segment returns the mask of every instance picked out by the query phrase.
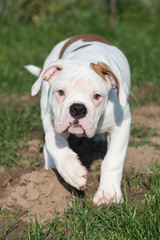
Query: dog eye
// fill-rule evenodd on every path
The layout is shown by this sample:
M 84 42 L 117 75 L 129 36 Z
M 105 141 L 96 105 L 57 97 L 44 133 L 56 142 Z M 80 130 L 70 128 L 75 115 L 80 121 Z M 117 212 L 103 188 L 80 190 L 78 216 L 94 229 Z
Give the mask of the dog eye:
M 65 94 L 64 90 L 59 90 L 57 91 L 59 95 L 60 96 L 64 96 Z
M 94 94 L 94 99 L 98 100 L 101 96 L 100 94 Z

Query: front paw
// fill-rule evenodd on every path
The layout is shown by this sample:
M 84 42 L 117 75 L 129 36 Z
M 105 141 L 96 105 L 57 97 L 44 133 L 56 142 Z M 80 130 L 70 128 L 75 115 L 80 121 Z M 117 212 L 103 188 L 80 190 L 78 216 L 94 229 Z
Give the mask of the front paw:
M 115 202 L 118 203 L 122 201 L 122 194 L 120 188 L 116 190 L 112 188 L 107 188 L 103 189 L 99 188 L 96 193 L 93 199 L 93 201 L 95 205 L 100 206 L 102 204 L 107 204 Z
M 77 158 L 77 156 L 69 156 L 62 162 L 64 163 L 58 166 L 57 165 L 57 170 L 58 170 L 60 174 L 64 179 L 67 183 L 76 188 L 79 190 L 84 190 L 86 187 L 87 178 L 88 172 L 87 170 Z

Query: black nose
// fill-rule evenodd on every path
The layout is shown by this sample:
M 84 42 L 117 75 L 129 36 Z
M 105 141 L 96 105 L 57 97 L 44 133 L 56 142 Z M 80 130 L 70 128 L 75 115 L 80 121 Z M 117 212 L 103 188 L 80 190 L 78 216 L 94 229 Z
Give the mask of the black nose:
M 75 119 L 79 119 L 84 117 L 87 113 L 87 107 L 86 109 L 85 105 L 77 103 L 75 103 L 71 105 L 70 108 L 70 112 L 71 116 L 75 118 Z

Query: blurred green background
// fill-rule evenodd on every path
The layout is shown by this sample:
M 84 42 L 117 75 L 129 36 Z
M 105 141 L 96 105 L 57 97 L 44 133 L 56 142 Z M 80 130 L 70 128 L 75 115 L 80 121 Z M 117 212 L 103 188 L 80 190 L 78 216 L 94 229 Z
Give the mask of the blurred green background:
M 93 33 L 100 34 L 122 50 L 126 55 L 130 64 L 132 75 L 132 90 L 133 92 L 149 84 L 153 85 L 160 86 L 160 70 L 159 66 L 160 48 L 160 0 L 116 0 L 116 14 L 114 23 L 112 27 L 109 25 L 110 5 L 110 0 L 19 0 L 1 0 L 0 5 L 0 69 L 1 91 L 6 92 L 16 92 L 21 93 L 28 92 L 35 78 L 27 74 L 22 65 L 31 64 L 42 66 L 44 60 L 56 43 L 72 35 L 83 33 Z M 154 101 L 155 96 L 152 96 Z

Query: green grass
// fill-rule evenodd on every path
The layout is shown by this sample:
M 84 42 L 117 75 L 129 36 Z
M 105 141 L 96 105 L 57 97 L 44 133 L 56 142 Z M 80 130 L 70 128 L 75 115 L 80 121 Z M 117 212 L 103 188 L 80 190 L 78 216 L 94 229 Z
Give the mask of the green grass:
M 153 146 L 156 149 L 160 150 L 160 145 L 152 141 L 152 137 L 160 138 L 160 134 L 155 131 L 157 130 L 153 127 L 147 127 L 138 123 L 135 124 L 132 124 L 130 133 L 130 137 L 129 146 L 135 146 L 135 147 L 147 145 L 149 146 Z
M 143 125 L 141 125 L 137 123 L 138 124 L 132 124 L 130 133 L 131 137 L 131 139 L 129 143 L 130 146 L 142 146 L 146 144 L 148 144 L 152 145 L 151 141 L 150 143 L 150 138 L 156 136 L 158 136 L 156 132 L 156 129 L 152 127 L 147 127 Z
M 30 133 L 34 131 L 42 129 L 40 118 L 39 107 L 37 106 L 27 106 L 23 103 L 19 103 L 17 107 L 11 107 L 8 105 L 4 107 L 1 108 L 0 113 L 0 132 L 1 136 L 0 147 L 0 164 L 7 167 L 11 167 L 14 164 L 23 165 L 23 164 L 17 154 L 18 150 L 22 149 L 28 141 Z
M 152 175 L 148 176 L 146 173 L 139 175 L 131 175 L 128 173 L 123 181 L 123 188 L 125 200 L 124 203 L 108 205 L 99 207 L 95 207 L 86 192 L 84 200 L 77 197 L 76 202 L 72 202 L 72 206 L 67 208 L 61 218 L 53 214 L 53 220 L 51 220 L 45 225 L 39 221 L 38 222 L 35 215 L 35 220 L 27 224 L 25 235 L 25 238 L 19 237 L 19 239 L 33 240 L 66 239 L 82 239 L 86 240 L 95 239 L 120 240 L 129 239 L 146 240 L 151 239 L 158 240 L 160 235 L 160 189 L 159 185 L 160 179 L 160 165 L 155 164 L 152 169 Z M 14 223 L 17 219 L 11 212 L 1 211 L 1 215 L 9 215 L 10 223 Z M 6 239 L 6 229 L 0 239 Z M 130 197 L 128 192 L 132 193 Z
M 72 207 L 66 210 L 64 214 L 61 218 L 57 218 L 47 226 L 48 239 L 52 239 L 53 235 L 55 239 L 118 239 L 159 239 L 160 233 L 160 189 L 159 185 L 160 177 L 160 166 L 155 165 L 153 169 L 153 174 L 151 178 L 144 174 L 140 179 L 134 176 L 128 180 L 124 179 L 124 193 L 127 185 L 131 186 L 132 191 L 136 189 L 136 193 L 132 195 L 132 198 L 128 199 L 126 194 L 124 203 L 104 206 L 97 208 L 93 205 L 86 192 L 85 198 L 83 201 L 77 200 L 78 202 L 72 203 Z M 37 227 L 37 223 L 30 226 L 28 225 L 28 234 L 26 239 L 38 239 L 43 239 L 46 233 L 40 224 Z M 40 238 L 38 236 L 35 232 L 35 227 L 40 230 L 41 228 L 41 234 Z M 140 200 L 135 200 L 138 194 L 142 194 Z M 144 185 L 147 189 L 144 194 L 143 190 Z
M 1 211 L 0 209 L 0 217 L 3 217 L 5 219 L 5 223 L 6 222 L 2 231 L 0 234 L 0 238 L 1 240 L 5 240 L 9 238 L 5 236 L 9 235 L 9 233 L 11 230 L 12 229 L 13 229 L 16 222 L 18 221 L 19 217 L 20 217 L 18 212 L 15 212 L 11 210 L 5 210 Z M 21 238 L 21 234 L 17 234 L 20 235 L 16 237 L 16 240 L 20 240 Z

